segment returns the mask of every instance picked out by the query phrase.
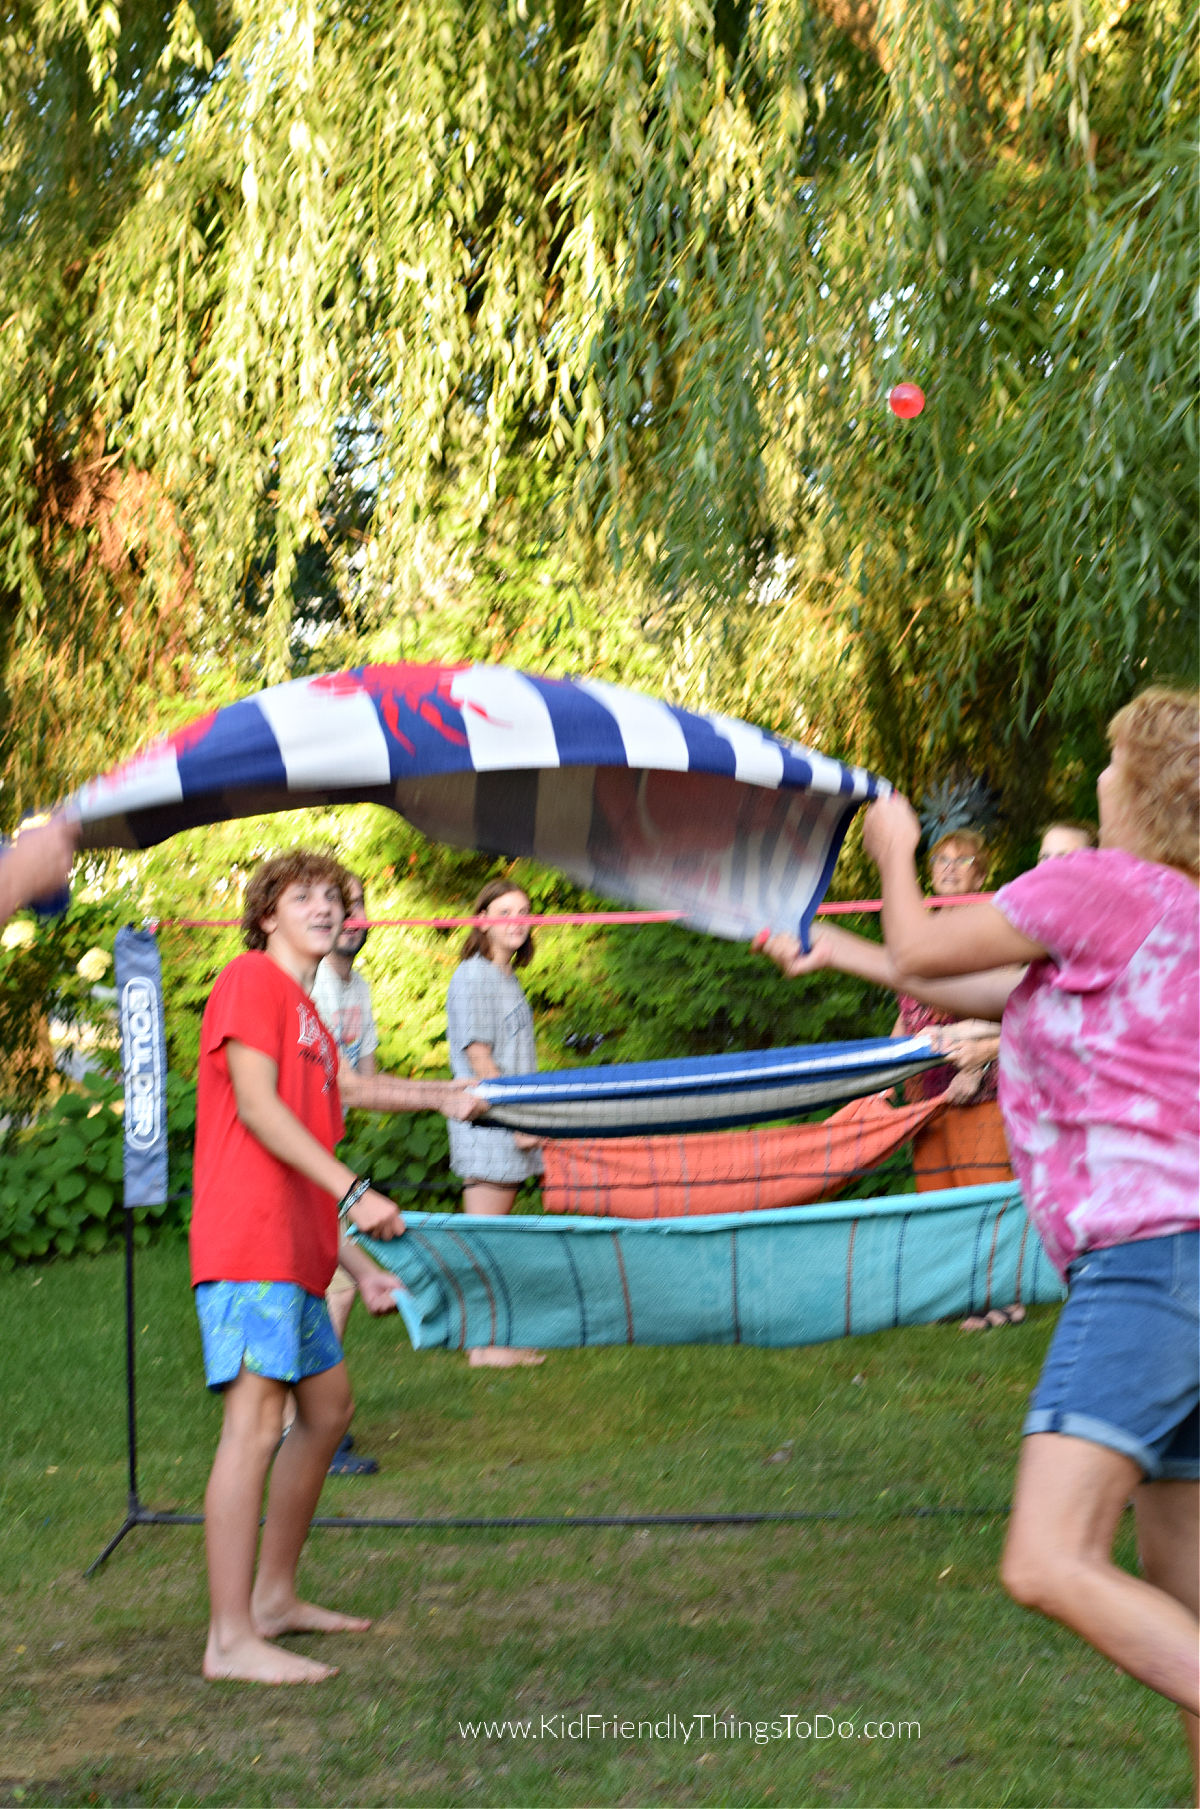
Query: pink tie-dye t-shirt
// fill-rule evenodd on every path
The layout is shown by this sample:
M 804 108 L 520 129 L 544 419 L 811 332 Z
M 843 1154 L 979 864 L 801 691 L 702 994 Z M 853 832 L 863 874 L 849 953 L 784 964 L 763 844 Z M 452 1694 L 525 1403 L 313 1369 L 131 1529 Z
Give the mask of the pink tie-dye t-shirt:
M 1061 1272 L 1082 1252 L 1197 1227 L 1200 1186 L 1200 892 L 1181 873 L 1116 850 L 1087 850 L 1042 864 L 1001 889 L 992 902 L 1015 929 L 1047 950 L 1049 958 L 1033 964 L 1010 998 L 1003 1017 L 999 1096 L 1015 1171 L 1048 1253 Z

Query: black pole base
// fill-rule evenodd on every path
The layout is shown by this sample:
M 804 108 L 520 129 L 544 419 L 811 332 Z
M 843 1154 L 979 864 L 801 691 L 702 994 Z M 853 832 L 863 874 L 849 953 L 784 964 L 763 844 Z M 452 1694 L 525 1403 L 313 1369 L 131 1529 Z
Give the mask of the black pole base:
M 89 1578 L 102 1566 L 130 1532 L 136 1527 L 146 1525 L 204 1525 L 204 1515 L 197 1513 L 184 1513 L 154 1510 L 143 1506 L 135 1495 L 131 1495 L 127 1505 L 126 1518 L 117 1532 L 83 1573 L 85 1579 Z
M 691 1512 L 603 1515 L 374 1517 L 342 1515 L 313 1517 L 311 1529 L 437 1531 L 534 1529 L 747 1526 L 859 1521 L 866 1517 L 854 1510 L 792 1510 L 756 1512 Z M 135 1527 L 146 1525 L 203 1526 L 203 1514 L 152 1510 L 132 1501 L 125 1522 L 83 1574 L 89 1579 Z M 949 1517 L 989 1519 L 1007 1515 L 1008 1504 L 987 1506 L 918 1507 L 889 1514 L 888 1521 Z

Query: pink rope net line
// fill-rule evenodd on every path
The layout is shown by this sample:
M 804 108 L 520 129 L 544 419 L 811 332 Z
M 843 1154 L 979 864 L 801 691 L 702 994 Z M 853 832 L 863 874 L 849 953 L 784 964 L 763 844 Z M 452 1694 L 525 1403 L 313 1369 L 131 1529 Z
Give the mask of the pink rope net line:
M 510 923 L 541 927 L 602 925 L 633 925 L 682 921 L 684 913 L 669 911 L 612 911 L 548 914 L 534 914 L 506 919 Z M 431 927 L 445 929 L 483 925 L 491 922 L 489 918 L 470 916 L 408 917 L 345 920 L 345 928 Z M 148 920 L 152 930 L 168 928 L 215 928 L 236 927 L 243 921 L 239 918 L 173 918 Z M 818 907 L 817 915 L 837 915 L 878 912 L 883 904 L 880 899 L 843 902 L 826 902 Z M 993 894 L 981 893 L 950 897 L 929 896 L 924 902 L 936 908 L 989 902 Z

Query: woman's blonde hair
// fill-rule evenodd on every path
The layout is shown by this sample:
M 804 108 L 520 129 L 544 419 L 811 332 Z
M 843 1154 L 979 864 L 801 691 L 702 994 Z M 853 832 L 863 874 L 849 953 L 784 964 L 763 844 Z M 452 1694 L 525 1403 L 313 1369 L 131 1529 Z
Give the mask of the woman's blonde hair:
M 1200 692 L 1156 686 L 1143 691 L 1113 717 L 1107 730 L 1110 747 L 1122 751 L 1122 793 L 1139 843 L 1137 851 L 1145 858 L 1180 869 L 1195 880 L 1200 872 Z

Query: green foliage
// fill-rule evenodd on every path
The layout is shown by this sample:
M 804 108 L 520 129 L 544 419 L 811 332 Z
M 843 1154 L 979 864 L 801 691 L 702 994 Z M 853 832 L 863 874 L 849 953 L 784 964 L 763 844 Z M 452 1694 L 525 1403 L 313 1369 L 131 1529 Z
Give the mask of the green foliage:
M 71 785 L 162 729 L 290 672 L 372 659 L 500 659 L 548 671 L 582 671 L 748 718 L 884 772 L 915 797 L 952 769 L 974 773 L 1000 797 L 997 878 L 1021 863 L 1048 814 L 1085 815 L 1106 715 L 1148 678 L 1194 677 L 1196 641 L 1196 365 L 1196 0 L 1013 7 L 1010 0 L 781 0 L 707 7 L 690 0 L 387 0 L 350 20 L 338 0 L 253 6 L 13 0 L 0 35 L 0 740 L 6 817 Z M 0 1038 L 23 1112 L 49 1079 L 44 1013 L 104 1032 L 105 1007 L 76 967 L 122 920 L 229 916 L 248 867 L 289 840 L 333 840 L 364 871 L 376 915 L 459 913 L 498 863 L 427 846 L 394 818 L 363 812 L 228 827 L 91 869 L 81 905 L 26 950 L 0 952 Z M 748 956 L 674 931 L 545 935 L 529 980 L 547 1064 L 860 1034 L 886 1022 L 886 1003 L 829 977 L 784 989 Z M 458 938 L 420 929 L 376 936 L 362 959 L 380 1008 L 383 1066 L 444 1072 L 443 1011 Z M 163 932 L 172 1066 L 193 1072 L 202 1002 L 238 936 L 175 927 Z M 926 412 L 900 424 L 884 400 L 898 377 L 922 382 Z M 536 904 L 571 909 L 578 892 L 521 867 Z M 868 887 L 853 836 L 837 874 L 843 897 Z
M 99 1253 L 123 1236 L 123 1178 L 121 1088 L 117 1080 L 95 1073 L 87 1075 L 78 1090 L 64 1091 L 29 1125 L 9 1129 L 4 1138 L 0 1171 L 0 1269 L 48 1257 Z M 133 1232 L 135 1243 L 143 1246 L 164 1233 L 175 1234 L 187 1222 L 178 1195 L 190 1192 L 191 1144 L 194 1127 L 194 1087 L 174 1074 L 168 1076 L 171 1199 L 166 1204 L 137 1208 Z
M 39 1000 L 73 999 L 102 1035 L 106 1061 L 116 1066 L 111 995 L 86 983 L 74 969 L 83 947 L 108 951 L 121 922 L 158 921 L 168 1046 L 172 1193 L 189 1192 L 200 1015 L 216 974 L 242 947 L 239 931 L 205 921 L 239 916 L 242 881 L 264 855 L 297 842 L 330 847 L 366 881 L 368 913 L 376 918 L 463 916 L 485 880 L 504 872 L 527 892 L 537 913 L 566 913 L 604 905 L 554 873 L 527 862 L 508 863 L 425 843 L 409 825 L 382 809 L 348 807 L 226 824 L 186 834 L 140 857 L 118 856 L 85 869 L 69 917 L 39 929 L 27 947 L 8 952 L 8 968 L 0 972 L 0 1000 L 14 1050 L 39 1016 Z M 542 929 L 523 981 L 535 1011 L 542 1067 L 647 1059 L 885 1034 L 895 1010 L 889 997 L 861 983 L 827 973 L 785 985 L 773 967 L 748 950 L 666 924 L 631 927 Z M 116 1096 L 116 1081 L 89 1075 L 87 1095 L 66 1092 L 28 1127 L 10 1132 L 7 1162 L 24 1218 L 1 1248 L 22 1259 L 55 1249 L 99 1247 L 119 1230 L 119 1189 L 103 1199 L 72 1179 L 69 1224 L 58 1191 L 59 1166 L 90 1178 L 92 1156 L 81 1157 L 74 1134 L 59 1146 L 60 1114 L 84 1119 L 87 1148 L 104 1145 L 94 1162 L 119 1164 L 119 1122 L 110 1112 L 86 1117 L 86 1101 Z M 370 935 L 358 965 L 371 985 L 384 1071 L 430 1076 L 448 1073 L 444 999 L 466 935 L 462 929 L 379 928 Z M 448 1171 L 446 1125 L 437 1114 L 381 1115 L 353 1112 L 341 1152 L 357 1171 L 369 1173 L 403 1204 L 446 1210 L 457 1204 L 461 1183 Z M 185 1215 L 176 1206 L 160 1217 L 163 1226 L 180 1227 Z
M 927 848 L 932 848 L 943 838 L 957 830 L 973 829 L 987 836 L 992 829 L 996 814 L 996 798 L 989 788 L 967 774 L 957 774 L 944 779 L 930 788 L 921 802 L 920 815 L 923 841 Z
M 49 1025 L 78 1038 L 98 1066 L 113 1065 L 115 1044 L 110 991 L 99 982 L 111 979 L 112 907 L 76 897 L 66 915 L 43 923 L 26 914 L 9 924 L 0 935 L 0 1100 L 5 1110 L 20 1117 L 38 1105 L 57 1080 Z
M 462 1183 L 448 1168 L 448 1142 L 446 1122 L 439 1114 L 400 1114 L 385 1116 L 356 1111 L 348 1114 L 346 1135 L 337 1152 L 358 1174 L 371 1176 L 376 1186 L 401 1206 L 426 1211 L 452 1211 L 461 1199 Z
M 566 1066 L 578 1061 L 580 1049 L 602 1062 L 655 1059 L 888 1034 L 895 1003 L 867 984 L 826 972 L 784 984 L 774 967 L 743 946 L 718 941 L 671 925 L 591 932 L 586 952 L 568 944 L 561 958 L 569 979 L 547 972 L 541 960 L 523 976 L 539 1026 L 564 1052 Z M 552 1054 L 546 1054 L 543 1065 L 560 1065 Z
M 0 81 L 0 659 L 7 691 L 7 810 L 68 783 L 179 714 L 314 664 L 335 665 L 383 640 L 631 678 L 688 703 L 719 705 L 879 767 L 917 794 L 945 766 L 964 763 L 1001 791 L 1012 834 L 1064 802 L 1062 772 L 1091 757 L 1103 716 L 1144 678 L 1194 670 L 1196 400 L 1178 374 L 1196 366 L 1195 0 L 1012 7 L 1009 0 L 904 0 L 885 8 L 806 0 L 706 7 L 692 1 L 388 0 L 348 23 L 339 2 L 80 6 L 21 0 L 7 14 Z M 920 379 L 930 400 L 918 421 L 895 422 L 884 397 L 899 376 Z

